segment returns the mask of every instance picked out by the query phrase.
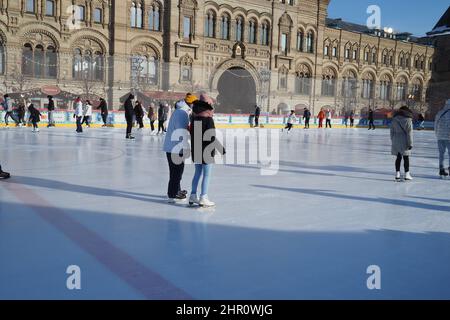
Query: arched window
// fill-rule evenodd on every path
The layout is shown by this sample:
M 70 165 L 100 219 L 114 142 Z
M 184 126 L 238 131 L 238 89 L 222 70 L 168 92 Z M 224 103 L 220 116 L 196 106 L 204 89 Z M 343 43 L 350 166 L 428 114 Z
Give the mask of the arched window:
M 6 58 L 5 51 L 5 47 L 3 42 L 0 38 L 0 74 L 4 74 L 5 72 L 5 56 Z
M 180 82 L 191 82 L 192 80 L 192 70 L 193 60 L 189 55 L 185 55 L 180 61 Z
M 333 96 L 335 95 L 336 81 L 336 76 L 334 72 L 331 69 L 327 68 L 324 72 L 322 78 L 322 87 L 321 92 L 322 96 Z
M 407 95 L 407 87 L 408 87 L 406 78 L 404 77 L 400 77 L 397 81 L 396 86 L 396 90 L 395 97 L 396 95 L 396 100 L 402 101 L 406 101 Z
M 365 99 L 372 99 L 374 96 L 374 91 L 375 87 L 374 82 L 374 78 L 372 74 L 370 73 L 366 73 L 362 78 L 362 88 L 361 97 Z
M 214 11 L 209 10 L 205 18 L 205 36 L 207 37 L 214 38 L 216 33 L 215 31 L 216 21 L 216 16 L 214 12 Z
M 244 22 L 242 17 L 238 17 L 236 20 L 235 27 L 235 33 L 236 37 L 235 40 L 237 41 L 241 41 L 241 43 L 244 39 L 243 40 L 244 30 Z
M 131 27 L 136 27 L 137 15 L 137 10 L 136 3 L 134 2 L 132 2 L 130 10 L 130 23 Z
M 288 74 L 289 70 L 283 65 L 282 65 L 279 70 L 279 89 L 287 90 L 288 77 Z
M 155 2 L 150 8 L 148 14 L 148 24 L 149 30 L 156 31 L 160 31 L 161 29 L 160 24 L 160 6 Z
M 314 52 L 314 33 L 310 31 L 307 35 L 307 48 L 306 46 L 307 52 L 312 53 Z
M 225 40 L 229 40 L 230 38 L 230 30 L 229 26 L 230 22 L 230 19 L 228 15 L 223 15 L 221 18 L 221 39 Z
M 34 47 L 31 43 L 26 43 L 23 48 L 22 57 L 22 74 L 28 76 L 39 78 L 56 78 L 57 74 L 57 65 L 58 65 L 56 48 L 54 46 L 50 45 L 46 47 L 40 43 Z
M 104 78 L 104 57 L 101 51 L 95 51 L 95 53 L 91 50 L 83 50 L 79 48 L 75 48 L 73 54 L 73 78 L 77 80 L 87 80 L 102 81 Z
M 421 80 L 420 80 L 417 78 L 412 81 L 412 83 L 411 94 L 413 99 L 417 101 L 421 101 L 422 92 L 423 88 Z
M 304 34 L 301 30 L 297 32 L 297 51 L 302 52 L 304 51 Z
M 295 86 L 295 90 L 296 94 L 305 95 L 309 95 L 311 91 L 311 72 L 310 72 L 308 67 L 304 65 L 301 65 L 298 69 L 296 73 Z
M 132 2 L 130 10 L 130 19 L 131 27 L 136 28 L 142 28 L 143 26 L 143 13 L 142 4 L 139 2 Z
M 356 97 L 357 87 L 357 79 L 356 75 L 353 71 L 349 70 L 343 75 L 342 88 L 342 96 L 348 98 L 354 98 Z
M 391 100 L 392 85 L 392 81 L 389 76 L 385 75 L 380 79 L 380 99 L 384 101 Z
M 252 44 L 256 44 L 257 35 L 256 32 L 257 28 L 257 24 L 256 20 L 253 19 L 249 21 L 249 43 Z
M 261 45 L 265 45 L 265 46 L 269 45 L 269 35 L 270 25 L 268 22 L 264 21 L 261 26 L 260 31 Z
M 158 72 L 159 68 L 158 61 L 157 57 L 153 56 L 141 55 L 134 55 L 131 60 L 131 75 L 132 79 L 138 83 L 143 84 L 156 85 L 158 82 Z

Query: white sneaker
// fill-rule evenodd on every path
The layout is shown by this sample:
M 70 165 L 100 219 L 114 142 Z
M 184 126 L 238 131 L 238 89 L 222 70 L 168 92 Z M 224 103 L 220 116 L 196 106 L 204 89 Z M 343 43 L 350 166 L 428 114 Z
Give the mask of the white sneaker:
M 39 132 L 39 129 L 37 128 L 36 127 L 35 132 Z
M 396 174 L 395 179 L 396 181 L 400 181 L 401 179 L 401 175 L 400 171 L 397 171 Z
M 195 204 L 199 205 L 199 199 L 197 195 L 195 194 L 191 194 L 189 200 L 189 205 L 191 205 L 191 206 Z
M 199 203 L 200 206 L 205 207 L 211 207 L 215 206 L 215 203 L 209 200 L 207 195 L 203 196 L 201 196 Z
M 413 180 L 412 176 L 411 176 L 410 172 L 406 172 L 405 175 L 405 180 L 409 181 Z

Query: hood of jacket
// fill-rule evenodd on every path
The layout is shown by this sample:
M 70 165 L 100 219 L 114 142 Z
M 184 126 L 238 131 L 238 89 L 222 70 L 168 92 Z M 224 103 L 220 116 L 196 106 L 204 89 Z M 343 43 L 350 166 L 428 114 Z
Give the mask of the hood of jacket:
M 193 106 L 193 110 L 194 114 L 198 115 L 206 111 L 212 111 L 213 109 L 213 107 L 209 104 L 206 102 L 198 100 L 198 101 L 195 102 Z
M 399 117 L 399 116 L 407 118 L 413 118 L 413 114 L 411 110 L 409 109 L 399 109 L 399 110 L 395 112 L 394 117 Z

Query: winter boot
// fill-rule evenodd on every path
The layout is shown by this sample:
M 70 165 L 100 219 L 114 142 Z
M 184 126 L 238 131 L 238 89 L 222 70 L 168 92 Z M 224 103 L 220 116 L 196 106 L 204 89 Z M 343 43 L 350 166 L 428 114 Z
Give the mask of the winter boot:
M 0 179 L 6 179 L 10 178 L 10 173 L 2 171 L 1 166 L 0 169 Z
M 439 174 L 441 178 L 442 179 L 446 179 L 449 175 L 445 170 L 444 168 L 441 168 Z
M 401 175 L 400 171 L 398 171 L 396 172 L 395 181 L 401 181 Z

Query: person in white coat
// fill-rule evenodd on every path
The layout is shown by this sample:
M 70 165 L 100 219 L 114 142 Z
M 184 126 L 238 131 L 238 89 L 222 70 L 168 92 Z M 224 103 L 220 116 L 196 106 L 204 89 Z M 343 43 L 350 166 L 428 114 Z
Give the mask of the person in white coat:
M 438 142 L 439 156 L 439 164 L 440 170 L 439 174 L 442 178 L 446 178 L 450 175 L 446 171 L 444 165 L 444 160 L 446 151 L 448 152 L 449 160 L 449 164 L 448 168 L 450 172 L 450 99 L 448 99 L 443 109 L 436 115 L 435 122 L 435 134 Z
M 80 97 L 77 97 L 75 101 L 74 112 L 74 118 L 76 118 L 76 123 L 77 127 L 76 132 L 78 133 L 82 133 L 83 131 L 81 123 L 84 115 L 83 105 Z
M 87 127 L 91 128 L 90 127 L 90 125 L 92 117 L 92 105 L 90 101 L 88 100 L 86 100 L 83 110 L 83 120 L 81 124 L 82 124 L 86 123 Z
M 294 110 L 291 110 L 291 112 L 289 116 L 288 117 L 287 124 L 285 128 L 282 130 L 287 129 L 288 134 L 289 132 L 293 127 L 293 125 L 297 122 L 297 118 Z

